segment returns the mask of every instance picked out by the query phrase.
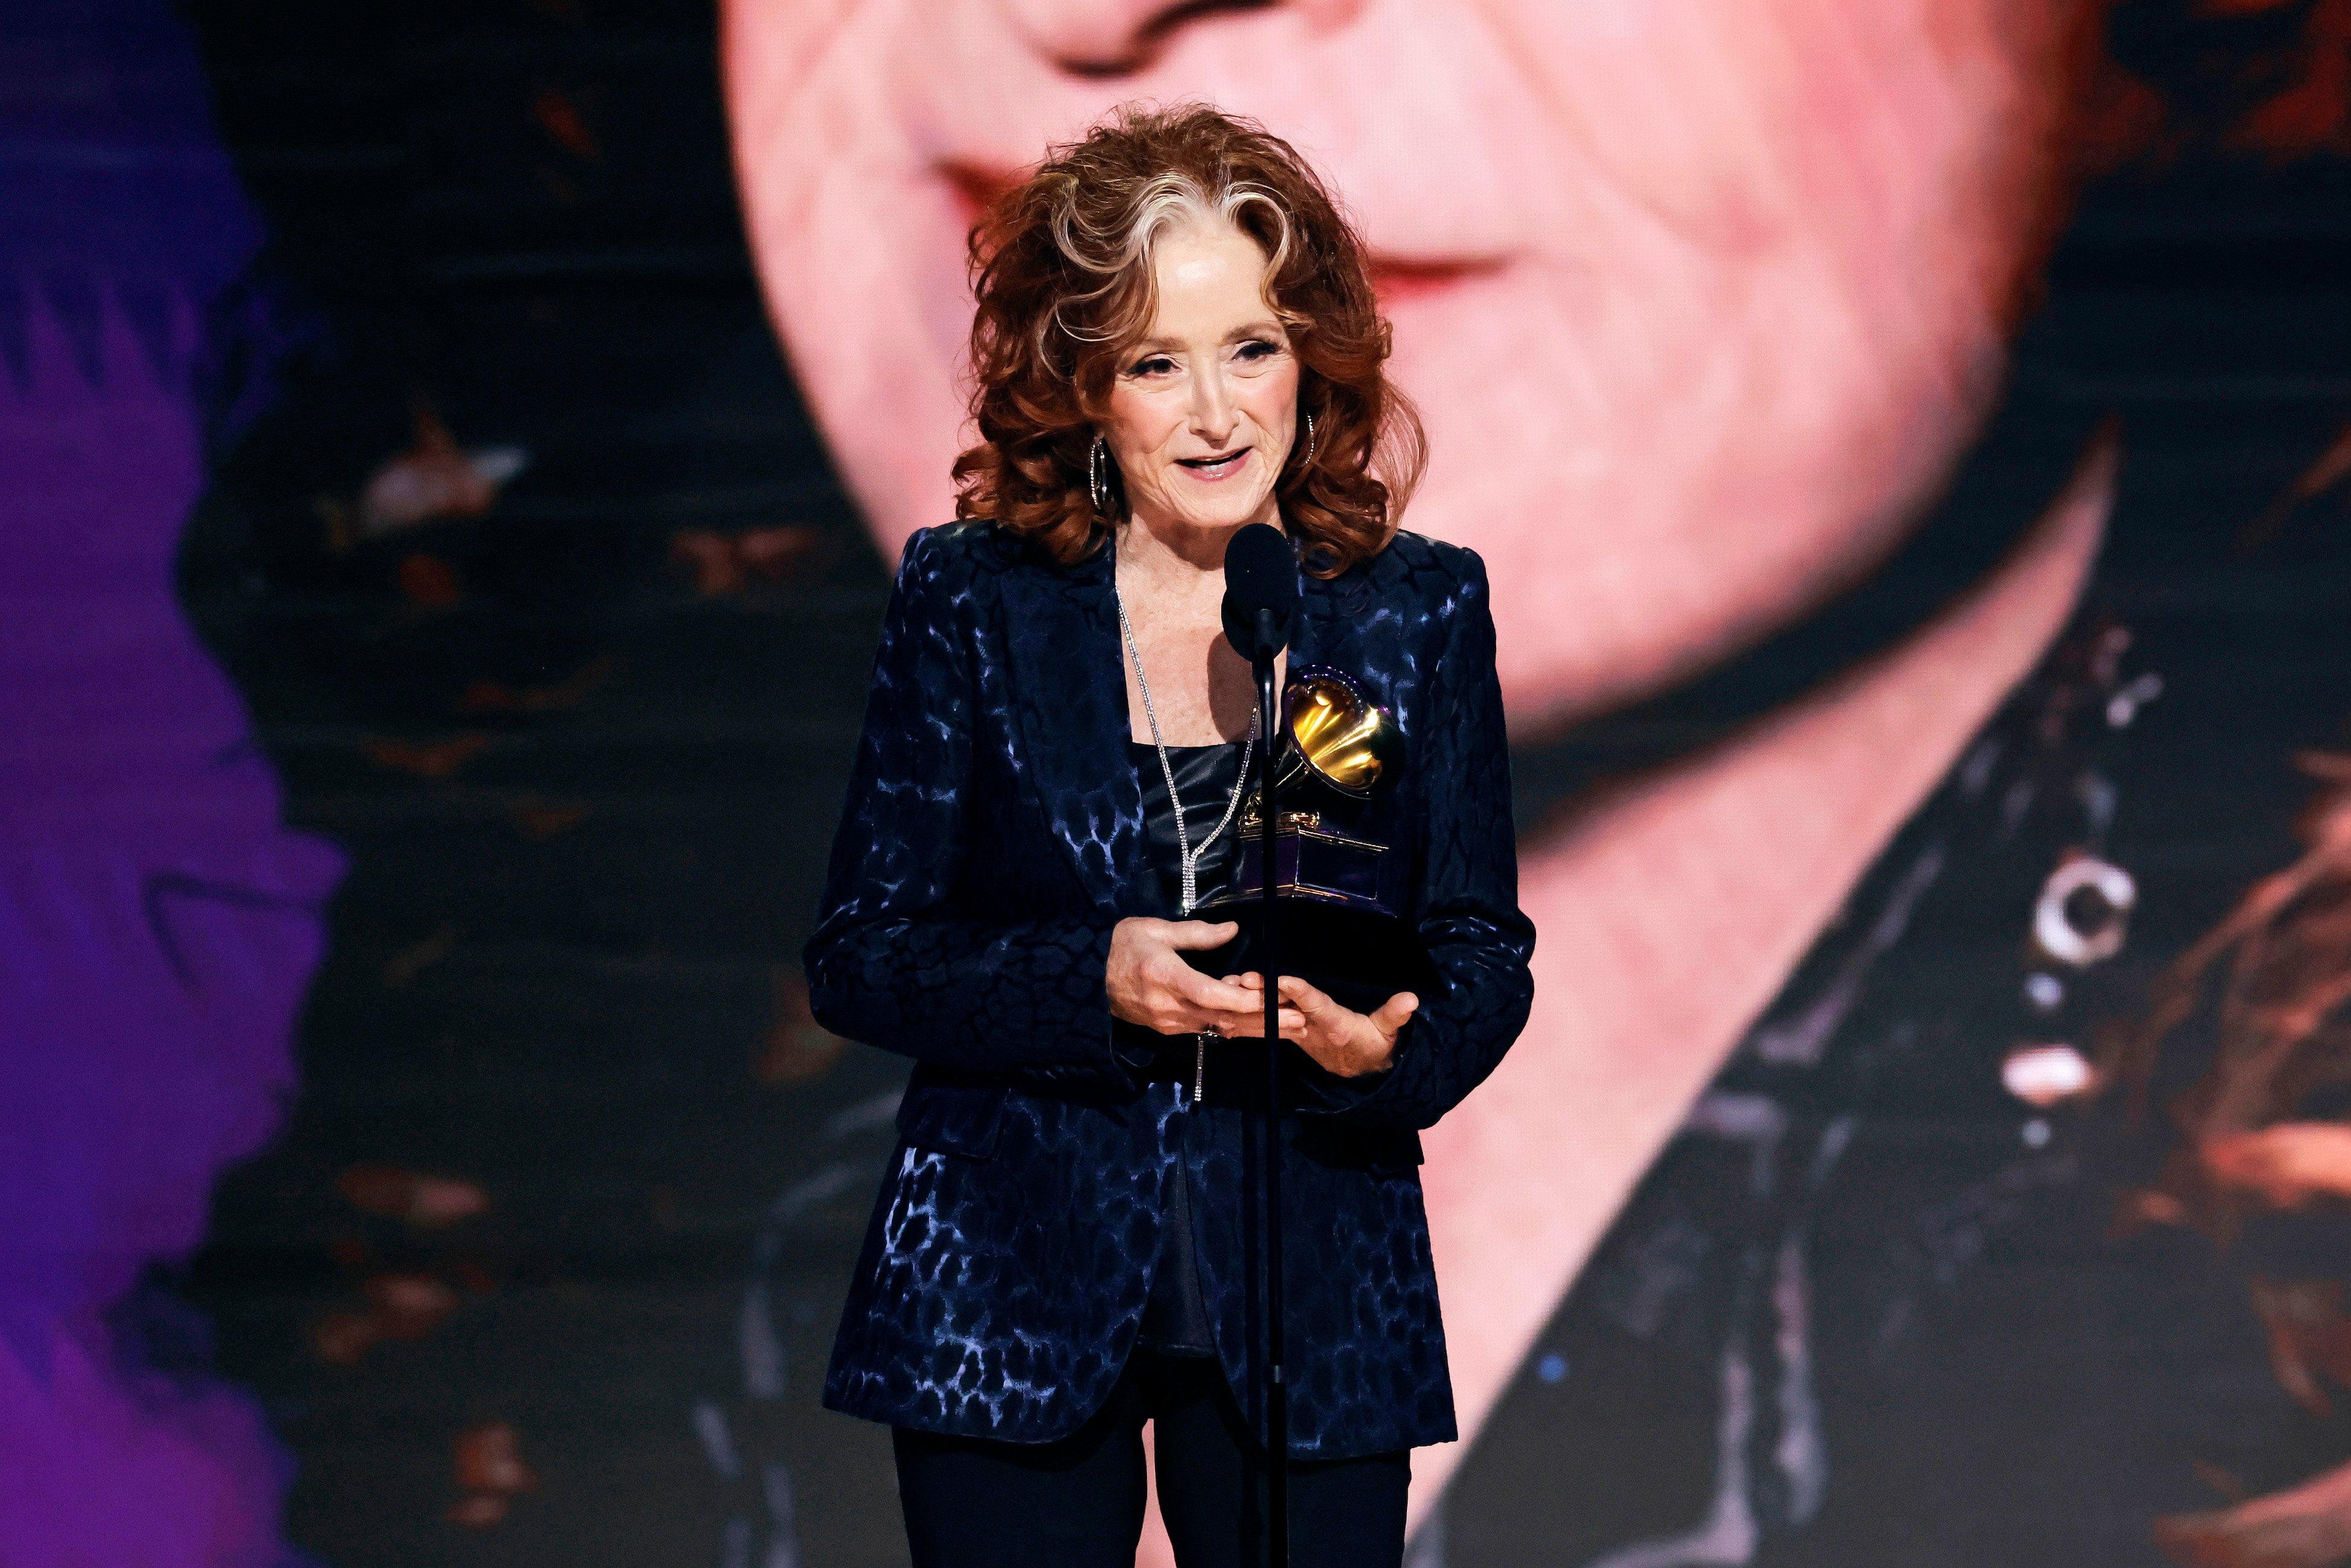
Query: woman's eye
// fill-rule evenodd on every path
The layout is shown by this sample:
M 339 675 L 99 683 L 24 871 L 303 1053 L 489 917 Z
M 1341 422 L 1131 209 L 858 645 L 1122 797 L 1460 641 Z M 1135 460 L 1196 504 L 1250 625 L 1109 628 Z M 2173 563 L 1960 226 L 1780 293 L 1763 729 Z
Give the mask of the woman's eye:
M 1243 344 L 1239 350 L 1240 357 L 1246 360 L 1259 360 L 1279 352 L 1278 346 L 1262 340 L 1252 340 Z
M 1132 367 L 1129 373 L 1133 375 L 1146 375 L 1156 374 L 1174 370 L 1173 361 L 1165 356 L 1153 356 L 1143 361 Z

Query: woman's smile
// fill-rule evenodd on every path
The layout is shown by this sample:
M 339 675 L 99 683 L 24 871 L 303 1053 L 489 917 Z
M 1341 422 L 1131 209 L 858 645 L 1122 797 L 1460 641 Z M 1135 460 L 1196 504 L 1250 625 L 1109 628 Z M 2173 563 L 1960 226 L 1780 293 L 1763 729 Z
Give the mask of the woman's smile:
M 1255 447 L 1243 447 L 1233 452 L 1200 457 L 1177 459 L 1177 465 L 1195 477 L 1207 482 L 1218 482 L 1231 477 L 1239 473 Z

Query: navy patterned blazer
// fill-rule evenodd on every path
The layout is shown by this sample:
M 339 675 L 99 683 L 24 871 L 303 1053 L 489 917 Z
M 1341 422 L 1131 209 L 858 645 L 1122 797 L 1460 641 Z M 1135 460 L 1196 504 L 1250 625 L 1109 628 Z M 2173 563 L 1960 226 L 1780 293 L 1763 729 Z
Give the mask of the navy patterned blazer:
M 1104 981 L 1113 925 L 1140 908 L 1146 847 L 1108 549 L 1061 569 L 985 522 L 918 530 L 905 549 L 883 624 L 867 715 L 807 966 L 814 1016 L 831 1031 L 915 1059 L 893 1152 L 856 1270 L 824 1391 L 831 1408 L 935 1432 L 1040 1443 L 1069 1434 L 1102 1404 L 1124 1364 L 1149 1294 L 1170 1181 L 1186 1179 L 1201 1289 L 1225 1373 L 1258 1428 L 1243 1171 L 1263 1117 L 1215 1101 L 1184 1111 L 1175 1084 L 1144 1081 L 1125 1040 L 1158 1038 L 1111 1016 Z M 1304 575 L 1290 658 L 1343 669 L 1396 716 L 1409 748 L 1403 777 L 1359 807 L 1353 828 L 1383 842 L 1446 988 L 1408 1021 L 1389 1070 L 1346 1081 L 1323 1072 L 1290 1045 L 1298 1113 L 1285 1117 L 1284 1239 L 1290 1451 L 1303 1459 L 1350 1457 L 1453 1439 L 1457 1432 L 1418 1173 L 1419 1135 L 1489 1073 L 1527 1020 L 1533 928 L 1518 906 L 1508 757 L 1484 566 L 1471 550 L 1403 532 L 1378 555 L 1329 581 Z

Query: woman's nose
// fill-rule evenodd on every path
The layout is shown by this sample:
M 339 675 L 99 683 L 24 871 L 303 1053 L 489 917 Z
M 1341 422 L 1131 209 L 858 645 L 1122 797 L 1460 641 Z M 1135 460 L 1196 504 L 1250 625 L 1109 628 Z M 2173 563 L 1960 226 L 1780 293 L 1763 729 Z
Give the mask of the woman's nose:
M 1121 74 L 1144 69 L 1177 30 L 1213 20 L 1220 15 L 1270 10 L 1276 0 L 998 0 L 1010 22 L 1032 47 L 1063 68 L 1086 74 Z
M 1237 403 L 1219 370 L 1213 370 L 1196 378 L 1190 412 L 1190 422 L 1195 434 L 1217 445 L 1233 432 L 1237 422 Z

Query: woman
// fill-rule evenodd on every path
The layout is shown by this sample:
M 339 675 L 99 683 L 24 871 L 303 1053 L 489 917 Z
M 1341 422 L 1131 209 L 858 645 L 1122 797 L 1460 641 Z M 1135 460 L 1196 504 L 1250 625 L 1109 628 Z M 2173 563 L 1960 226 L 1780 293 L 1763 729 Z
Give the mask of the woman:
M 1262 1066 L 1260 980 L 1196 972 L 1186 956 L 1231 941 L 1235 925 L 1189 918 L 1231 852 L 1255 707 L 1249 671 L 1220 636 L 1223 552 L 1238 528 L 1279 522 L 1300 551 L 1302 596 L 1288 657 L 1343 669 L 1395 716 L 1409 748 L 1401 775 L 1335 824 L 1384 844 L 1442 985 L 1358 1013 L 1291 977 L 1280 980 L 1280 1034 L 1297 1046 L 1283 1185 L 1293 1562 L 1399 1563 L 1410 1448 L 1457 1436 L 1418 1182 L 1419 1136 L 1493 1069 L 1528 1016 L 1532 927 L 1518 908 L 1507 757 L 1485 573 L 1475 554 L 1395 528 L 1423 458 L 1417 421 L 1382 373 L 1388 346 L 1355 235 L 1292 149 L 1255 127 L 1197 107 L 1120 113 L 995 202 L 974 229 L 973 415 L 980 441 L 957 460 L 958 523 L 910 539 L 886 615 L 870 706 L 807 969 L 820 1021 L 918 1061 L 828 1377 L 827 1405 L 891 1425 L 915 1563 L 1131 1563 L 1144 1505 L 1141 1425 L 1154 1419 L 1161 1511 L 1184 1568 L 1243 1561 L 1254 1526 L 1248 1458 L 1259 1432 L 1242 1166 Z

